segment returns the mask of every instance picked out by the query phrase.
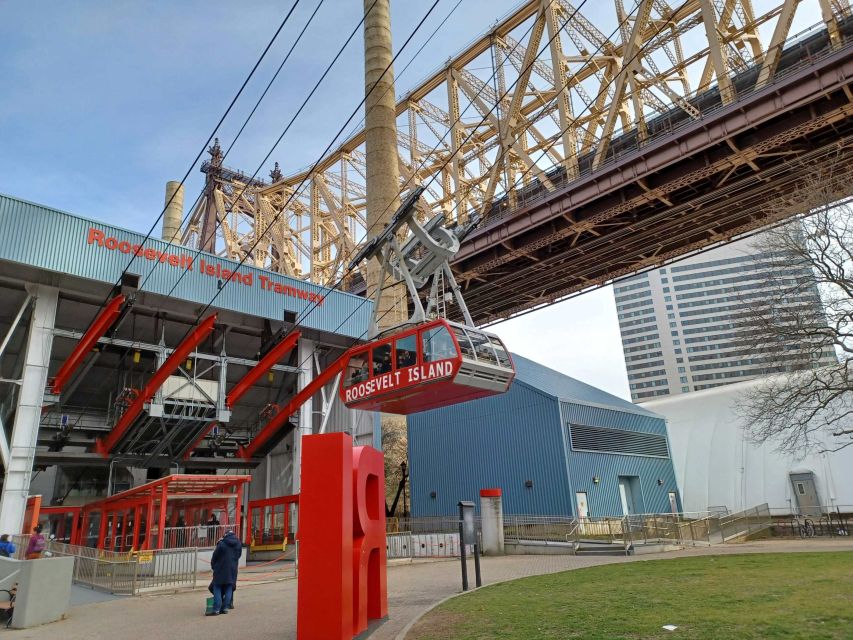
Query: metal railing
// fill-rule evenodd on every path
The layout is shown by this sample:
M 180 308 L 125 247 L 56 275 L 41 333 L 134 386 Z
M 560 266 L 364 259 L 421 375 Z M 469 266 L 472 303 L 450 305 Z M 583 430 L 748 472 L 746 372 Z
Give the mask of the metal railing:
M 143 592 L 196 587 L 198 572 L 198 552 L 197 548 L 171 549 L 120 553 L 94 548 L 49 541 L 45 550 L 53 556 L 70 556 L 75 558 L 73 577 L 74 582 L 98 590 L 119 595 L 136 595 Z
M 737 513 L 724 516 L 719 518 L 720 533 L 724 542 L 749 536 L 771 528 L 772 522 L 769 505 L 766 503 Z
M 422 518 L 409 518 L 389 519 L 386 524 L 386 551 L 388 559 L 415 558 L 440 558 L 459 557 L 461 553 L 459 533 L 460 519 L 452 517 L 424 517 Z M 481 535 L 479 518 L 474 518 L 478 539 Z M 466 552 L 473 553 L 472 545 L 468 545 Z
M 181 527 L 169 527 L 164 529 L 164 539 L 161 548 L 166 549 L 191 548 L 213 548 L 228 530 L 237 532 L 235 524 L 220 524 L 218 525 L 201 525 Z

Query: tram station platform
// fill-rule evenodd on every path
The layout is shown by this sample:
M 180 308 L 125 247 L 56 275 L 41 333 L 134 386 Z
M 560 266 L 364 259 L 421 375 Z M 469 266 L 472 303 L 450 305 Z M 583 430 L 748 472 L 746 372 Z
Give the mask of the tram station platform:
M 324 387 L 248 457 L 237 455 L 240 448 L 250 444 L 274 413 L 366 333 L 373 304 L 363 298 L 116 227 L 0 194 L 0 376 L 0 461 L 6 471 L 0 513 L 0 531 L 21 532 L 28 495 L 41 493 L 43 508 L 78 507 L 162 477 L 168 473 L 253 473 L 263 479 L 243 499 L 298 493 L 298 450 L 300 434 L 324 431 L 348 431 L 361 444 L 374 444 L 373 416 L 332 404 L 333 391 Z

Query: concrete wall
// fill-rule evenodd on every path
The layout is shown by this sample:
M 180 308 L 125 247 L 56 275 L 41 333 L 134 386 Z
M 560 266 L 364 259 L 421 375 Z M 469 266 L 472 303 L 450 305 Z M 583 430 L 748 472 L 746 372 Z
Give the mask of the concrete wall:
M 56 621 L 64 618 L 69 607 L 74 564 L 74 557 L 57 557 L 23 561 L 0 557 L 0 589 L 9 589 L 17 582 L 18 590 L 11 627 L 18 629 L 28 628 Z

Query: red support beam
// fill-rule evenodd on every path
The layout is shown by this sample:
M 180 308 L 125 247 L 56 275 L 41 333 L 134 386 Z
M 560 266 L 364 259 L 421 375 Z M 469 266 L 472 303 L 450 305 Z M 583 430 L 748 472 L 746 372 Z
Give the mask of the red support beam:
M 331 380 L 342 370 L 348 354 L 344 353 L 341 357 L 319 374 L 282 409 L 272 417 L 251 442 L 247 446 L 238 448 L 237 455 L 245 459 L 251 459 L 257 451 L 261 447 L 287 423 L 290 416 Z
M 116 321 L 121 312 L 121 308 L 125 301 L 125 295 L 119 294 L 106 305 L 91 324 L 72 352 L 63 364 L 51 382 L 51 389 L 54 394 L 60 394 L 65 385 L 98 341 Z
M 108 457 L 110 453 L 122 438 L 141 412 L 144 406 L 169 377 L 192 352 L 212 331 L 216 320 L 216 314 L 213 314 L 200 323 L 178 346 L 159 369 L 153 375 L 139 395 L 122 415 L 117 423 L 105 438 L 98 438 L 95 445 L 95 451 L 104 457 Z
M 287 336 L 277 344 L 251 369 L 246 374 L 240 381 L 238 381 L 226 397 L 226 405 L 230 408 L 256 383 L 258 379 L 282 358 L 293 349 L 301 335 L 300 331 L 294 331 Z

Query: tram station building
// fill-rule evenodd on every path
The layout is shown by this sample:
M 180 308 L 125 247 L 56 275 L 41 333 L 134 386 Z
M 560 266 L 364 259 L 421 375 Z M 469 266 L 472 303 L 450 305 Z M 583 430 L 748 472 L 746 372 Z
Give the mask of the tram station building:
M 440 516 L 456 514 L 459 500 L 477 501 L 482 488 L 501 488 L 504 513 L 517 514 L 594 517 L 682 511 L 664 417 L 518 355 L 513 355 L 517 375 L 508 393 L 408 416 L 408 452 L 413 516 Z
M 305 434 L 346 430 L 357 444 L 376 444 L 373 415 L 330 402 L 336 393 L 329 385 L 272 433 L 263 429 L 289 399 L 367 332 L 372 303 L 366 299 L 160 240 L 0 194 L 0 457 L 4 470 L 0 516 L 0 533 L 21 533 L 29 495 L 40 494 L 43 507 L 83 505 L 176 474 L 222 474 L 253 475 L 242 502 L 298 493 L 300 437 Z

